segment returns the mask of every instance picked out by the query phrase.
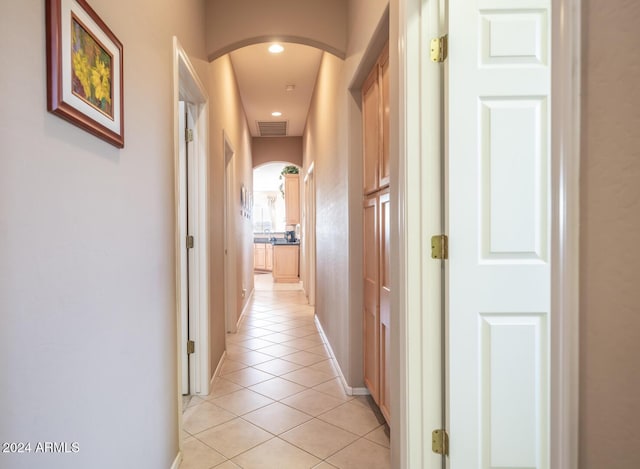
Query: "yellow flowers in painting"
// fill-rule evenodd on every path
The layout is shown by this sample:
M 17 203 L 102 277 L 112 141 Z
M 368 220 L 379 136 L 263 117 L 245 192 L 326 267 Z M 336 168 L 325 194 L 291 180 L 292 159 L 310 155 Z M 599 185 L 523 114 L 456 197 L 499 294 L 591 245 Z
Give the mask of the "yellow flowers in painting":
M 112 92 L 112 57 L 74 17 L 72 23 L 72 90 L 75 95 L 113 119 Z

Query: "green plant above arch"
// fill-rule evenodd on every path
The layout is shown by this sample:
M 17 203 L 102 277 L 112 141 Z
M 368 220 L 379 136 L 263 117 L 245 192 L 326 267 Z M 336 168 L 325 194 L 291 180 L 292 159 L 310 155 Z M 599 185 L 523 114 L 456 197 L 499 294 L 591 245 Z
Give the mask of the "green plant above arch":
M 286 174 L 299 174 L 299 169 L 297 166 L 291 165 L 287 165 L 289 166 L 286 166 L 282 169 L 280 179 Z
M 282 170 L 279 177 L 280 180 L 283 180 L 285 174 L 299 174 L 299 169 L 297 166 L 291 165 L 286 165 Z M 280 192 L 282 197 L 284 198 L 285 197 L 284 190 L 284 183 L 281 183 L 279 187 Z

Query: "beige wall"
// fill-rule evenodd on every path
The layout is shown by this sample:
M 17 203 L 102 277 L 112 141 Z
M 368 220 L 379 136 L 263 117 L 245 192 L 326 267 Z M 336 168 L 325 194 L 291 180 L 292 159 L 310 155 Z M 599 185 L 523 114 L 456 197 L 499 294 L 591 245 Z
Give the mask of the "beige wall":
M 350 386 L 363 387 L 362 364 L 362 216 L 361 118 L 358 88 L 366 76 L 361 71 L 374 63 L 383 44 L 374 35 L 387 7 L 387 1 L 353 0 L 348 3 L 349 44 L 347 56 L 344 62 L 326 52 L 323 57 L 304 135 L 303 152 L 304 174 L 313 161 L 315 170 L 317 218 L 316 229 L 317 279 L 316 313 L 330 341 L 341 368 Z
M 346 21 L 347 0 L 271 0 L 267 1 L 245 0 L 207 0 L 206 24 L 207 28 L 207 51 L 210 59 L 214 59 L 237 48 L 252 44 L 274 40 L 302 43 L 328 51 L 341 57 L 345 55 L 347 34 Z
M 253 178 L 251 144 L 251 137 L 242 105 L 233 68 L 229 56 L 226 55 L 209 64 L 207 88 L 209 94 L 210 116 L 209 202 L 211 217 L 210 247 L 211 309 L 210 335 L 211 339 L 211 374 L 215 371 L 224 350 L 225 332 L 224 297 L 224 207 L 225 167 L 223 132 L 224 131 L 235 152 L 230 169 L 232 173 L 234 186 L 230 191 L 235 208 L 230 215 L 232 234 L 229 238 L 228 252 L 236 257 L 233 263 L 235 274 L 235 295 L 238 315 L 240 313 L 253 289 L 253 238 L 251 221 L 241 216 L 240 191 L 243 184 L 249 191 L 253 186 Z M 244 299 L 242 293 L 243 289 L 247 290 Z
M 316 241 L 317 263 L 316 283 L 317 287 L 316 304 L 316 313 L 330 342 L 342 370 L 348 380 L 350 379 L 349 316 L 348 306 L 349 296 L 349 257 L 348 234 L 349 215 L 348 204 L 348 155 L 345 147 L 339 144 L 340 125 L 345 123 L 340 119 L 333 117 L 342 115 L 341 104 L 343 100 L 340 85 L 344 64 L 342 60 L 325 52 L 322 59 L 304 135 L 304 175 L 313 161 L 316 187 Z
M 172 35 L 177 35 L 192 58 L 205 60 L 203 6 L 201 0 L 129 0 L 126 6 L 107 0 L 91 0 L 91 5 L 124 44 L 125 149 L 119 150 L 46 111 L 45 1 L 0 2 L 0 43 L 4 66 L 0 68 L 0 141 L 0 376 L 0 441 L 78 441 L 80 453 L 64 455 L 34 454 L 2 455 L 0 465 L 14 469 L 116 467 L 170 468 L 178 451 L 178 436 L 174 240 L 174 195 Z
M 591 0 L 584 0 L 583 91 L 581 214 L 581 289 L 580 420 L 580 469 L 627 469 L 640 467 L 640 55 L 637 50 L 640 45 L 640 3 L 627 0 L 614 0 L 605 4 Z
M 302 167 L 302 137 L 254 137 L 252 140 L 253 168 L 272 162 L 286 162 Z

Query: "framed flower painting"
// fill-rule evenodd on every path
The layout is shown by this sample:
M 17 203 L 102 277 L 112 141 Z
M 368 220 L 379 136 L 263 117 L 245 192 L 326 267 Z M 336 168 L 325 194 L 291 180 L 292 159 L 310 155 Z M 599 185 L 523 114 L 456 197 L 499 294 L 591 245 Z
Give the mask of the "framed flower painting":
M 123 54 L 123 47 L 121 43 L 85 0 L 46 0 L 47 24 L 47 63 L 48 111 L 53 113 L 119 148 L 124 148 Z

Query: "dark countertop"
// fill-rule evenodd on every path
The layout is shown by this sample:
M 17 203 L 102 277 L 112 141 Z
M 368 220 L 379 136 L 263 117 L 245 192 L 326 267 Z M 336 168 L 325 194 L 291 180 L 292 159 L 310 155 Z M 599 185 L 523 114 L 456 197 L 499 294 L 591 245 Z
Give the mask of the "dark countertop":
M 294 242 L 289 242 L 283 239 L 279 239 L 281 238 L 277 239 L 275 240 L 277 241 L 272 241 L 272 244 L 275 246 L 288 245 L 299 245 L 300 243 L 300 241 L 298 240 Z
M 298 240 L 294 242 L 289 242 L 287 241 L 283 238 L 275 238 L 275 240 L 271 239 L 267 237 L 254 237 L 254 243 L 262 244 L 283 245 L 299 245 L 300 241 Z

